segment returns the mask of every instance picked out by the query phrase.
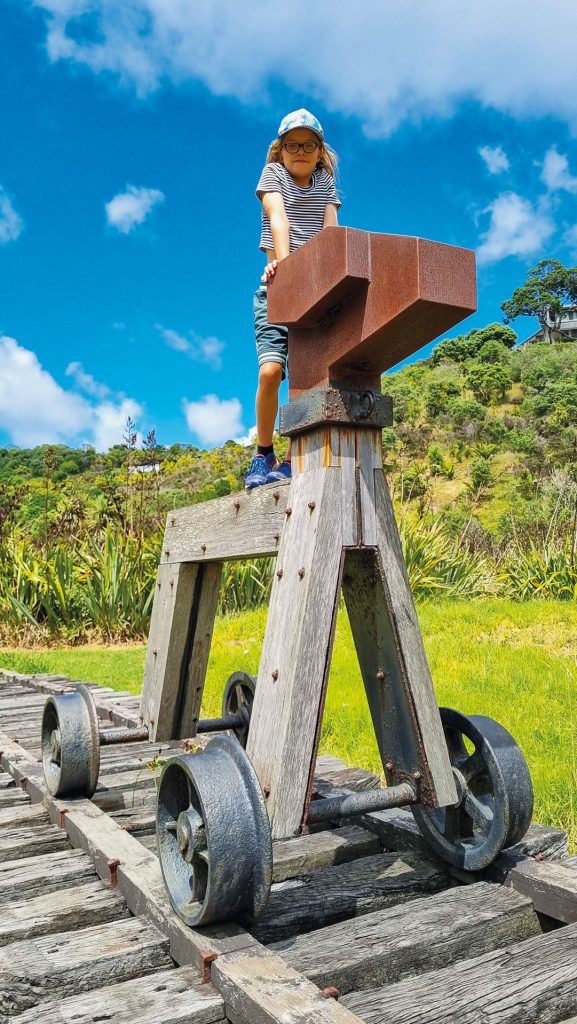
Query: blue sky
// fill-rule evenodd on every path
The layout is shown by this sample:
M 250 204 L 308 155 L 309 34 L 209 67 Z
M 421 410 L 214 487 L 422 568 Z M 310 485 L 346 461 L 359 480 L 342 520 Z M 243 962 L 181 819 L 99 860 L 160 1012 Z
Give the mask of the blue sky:
M 258 250 L 260 208 L 253 191 L 281 116 L 302 105 L 315 111 L 340 159 L 341 223 L 365 229 L 421 236 L 477 249 L 479 260 L 479 310 L 460 330 L 500 319 L 499 307 L 538 259 L 551 256 L 577 263 L 577 65 L 574 58 L 577 10 L 573 0 L 549 0 L 547 12 L 526 0 L 469 5 L 456 0 L 366 0 L 354 5 L 339 0 L 270 5 L 258 0 L 194 0 L 3 0 L 0 11 L 0 444 L 91 443 L 102 449 L 121 441 L 127 414 L 133 417 L 141 434 L 155 427 L 160 444 L 180 442 L 210 446 L 248 434 L 253 425 L 256 373 L 251 308 L 263 261 Z M 521 338 L 533 332 L 534 321 L 516 323 Z

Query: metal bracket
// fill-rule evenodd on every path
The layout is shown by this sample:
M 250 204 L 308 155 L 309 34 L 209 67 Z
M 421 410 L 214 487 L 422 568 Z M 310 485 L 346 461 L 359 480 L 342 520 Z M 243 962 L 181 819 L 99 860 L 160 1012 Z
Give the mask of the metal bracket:
M 280 434 L 291 437 L 321 425 L 344 424 L 350 426 L 373 428 L 381 428 L 392 425 L 392 400 L 390 396 L 369 390 L 350 390 L 327 386 L 323 386 L 305 391 L 280 409 Z

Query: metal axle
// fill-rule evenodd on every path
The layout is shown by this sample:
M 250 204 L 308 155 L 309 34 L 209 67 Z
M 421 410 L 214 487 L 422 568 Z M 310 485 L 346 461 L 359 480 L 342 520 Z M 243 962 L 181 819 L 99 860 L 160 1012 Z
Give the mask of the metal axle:
M 114 745 L 135 742 L 146 742 L 149 738 L 149 731 L 147 727 L 134 728 L 124 727 L 117 727 L 108 729 L 99 730 L 99 740 L 100 746 Z M 212 719 L 199 719 L 197 726 L 197 733 L 205 733 L 247 728 L 249 723 L 249 715 L 234 714 Z
M 392 808 L 400 807 L 417 802 L 417 794 L 413 786 L 408 783 L 404 783 L 384 789 L 374 790 L 366 792 L 349 794 L 338 797 L 313 800 L 310 805 L 307 821 L 308 825 L 334 818 L 352 817 L 365 813 Z

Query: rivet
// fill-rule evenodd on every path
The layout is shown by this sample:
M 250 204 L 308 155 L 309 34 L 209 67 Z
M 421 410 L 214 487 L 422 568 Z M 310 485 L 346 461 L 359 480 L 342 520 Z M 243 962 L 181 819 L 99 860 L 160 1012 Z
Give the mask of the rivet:
M 313 501 L 310 501 L 308 504 L 308 508 L 312 511 L 315 509 L 316 505 L 317 504 Z
M 168 557 L 170 556 L 170 551 L 169 549 L 165 549 L 165 556 Z
M 64 828 L 64 819 L 69 810 L 66 806 L 65 808 L 59 809 L 59 814 L 58 827 L 62 829 Z
M 175 517 L 171 517 L 170 524 L 171 522 L 171 526 L 174 526 L 176 521 Z
M 275 502 L 278 502 L 280 495 L 278 491 L 274 491 L 273 493 L 272 491 L 272 497 L 274 498 Z
M 321 995 L 325 998 L 333 998 L 337 1001 L 341 995 L 341 990 L 336 987 L 332 986 L 328 986 L 321 990 Z
M 379 669 L 376 674 L 376 678 L 381 681 L 385 679 L 385 672 L 381 669 Z
M 240 508 L 240 501 L 236 500 L 234 503 L 234 507 L 236 510 L 237 512 Z
M 288 518 L 292 513 L 292 508 L 288 507 L 285 510 L 285 514 Z
M 267 785 L 263 787 L 263 793 L 265 797 L 265 799 L 268 799 L 270 795 L 271 791 L 271 787 Z
M 161 581 L 157 581 L 157 586 L 160 590 L 161 586 Z
M 271 674 L 273 681 L 277 681 L 279 674 L 278 670 L 275 669 Z
M 282 578 L 283 574 L 283 570 L 282 569 L 278 569 L 280 570 L 277 570 L 276 574 L 279 579 Z
M 120 864 L 120 860 L 116 858 L 111 858 L 107 860 L 107 865 L 109 869 L 109 882 L 112 887 L 117 887 L 117 870 Z
M 206 551 L 206 544 L 202 544 L 201 547 L 202 552 L 205 553 Z
M 305 570 L 304 568 L 300 568 L 298 571 L 298 575 L 301 579 L 303 578 L 305 574 Z
M 412 773 L 412 775 L 413 779 L 418 782 L 422 779 L 422 775 L 420 771 L 416 770 Z
M 156 657 L 157 657 L 158 653 L 157 649 L 154 649 L 153 652 L 153 656 Z
M 170 587 L 173 588 L 174 586 L 174 580 L 171 580 L 170 583 Z
M 394 767 L 394 763 L 391 759 L 387 760 L 387 761 L 385 765 L 386 770 L 390 772 L 393 771 Z
M 273 536 L 274 539 L 277 544 L 278 544 L 280 539 L 280 535 L 279 533 L 275 533 Z

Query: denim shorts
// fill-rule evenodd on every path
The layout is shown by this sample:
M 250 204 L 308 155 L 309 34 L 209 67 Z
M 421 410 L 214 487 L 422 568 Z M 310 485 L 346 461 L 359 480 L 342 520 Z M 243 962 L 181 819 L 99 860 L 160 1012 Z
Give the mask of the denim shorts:
M 282 325 L 269 324 L 267 317 L 267 285 L 261 284 L 257 289 L 254 295 L 254 312 L 255 334 L 258 362 L 259 367 L 268 362 L 279 363 L 282 367 L 282 380 L 286 378 L 288 348 L 288 328 Z

